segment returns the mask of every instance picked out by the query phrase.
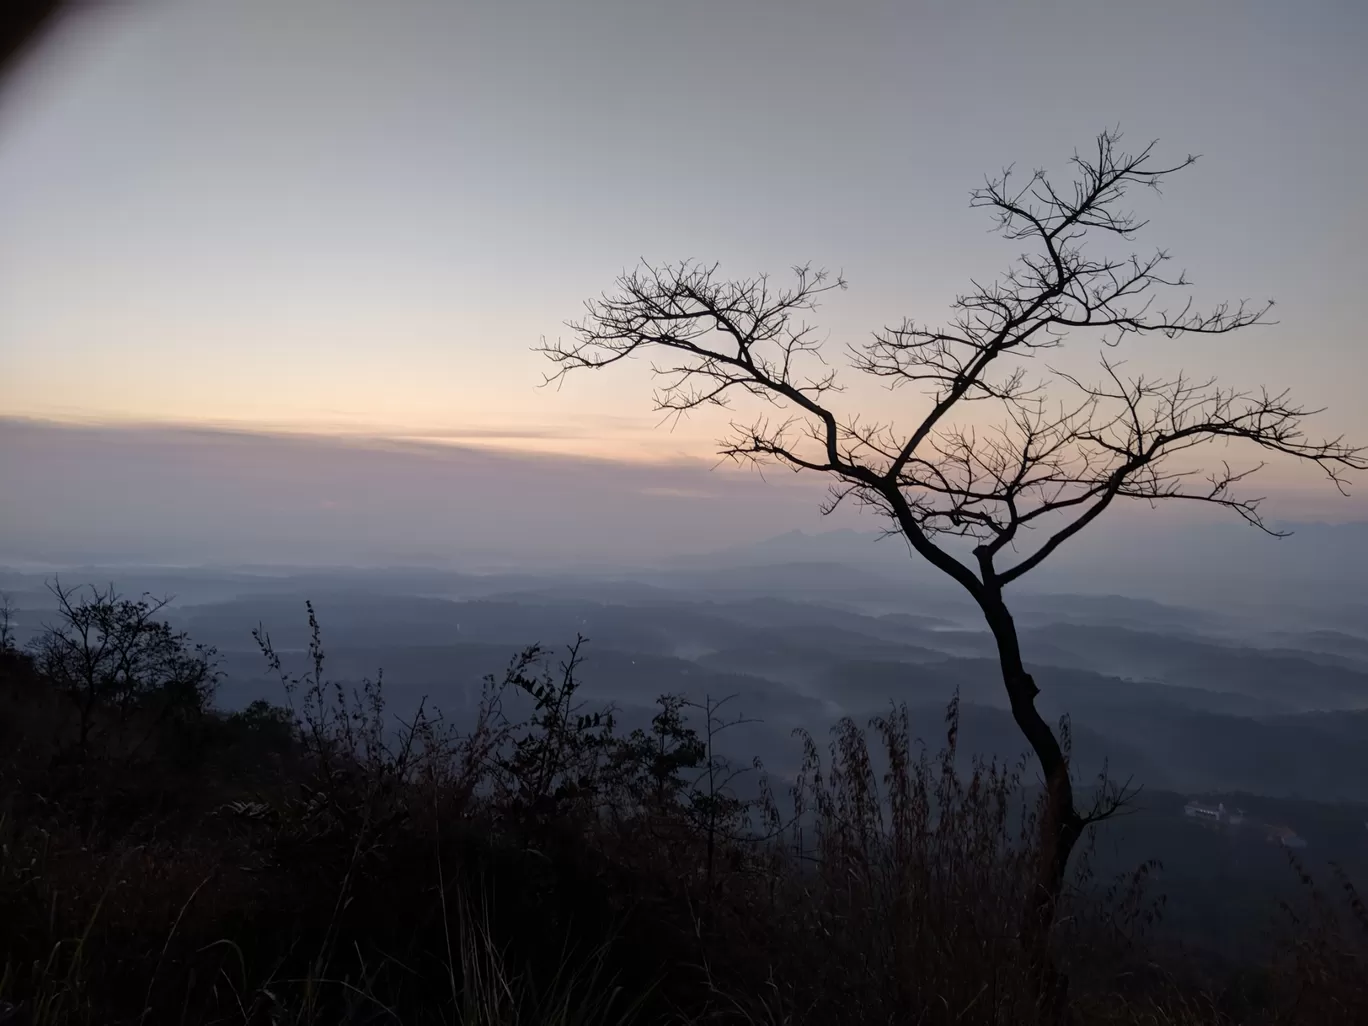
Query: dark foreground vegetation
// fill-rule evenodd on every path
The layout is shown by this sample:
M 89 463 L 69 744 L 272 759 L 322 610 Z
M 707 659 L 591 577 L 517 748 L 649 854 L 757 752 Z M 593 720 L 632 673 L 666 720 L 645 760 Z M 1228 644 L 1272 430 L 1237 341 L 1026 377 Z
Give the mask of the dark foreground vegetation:
M 61 619 L 23 652 L 0 630 L 0 1023 L 691 1023 L 1039 1023 L 1368 1023 L 1368 913 L 1347 880 L 1306 878 L 1302 904 L 1267 909 L 1285 943 L 1267 963 L 1213 976 L 1155 945 L 1149 929 L 1164 910 L 1149 864 L 1118 880 L 1095 879 L 1086 847 L 1078 853 L 1053 931 L 1049 966 L 1020 941 L 1041 832 L 1030 767 L 986 764 L 956 773 L 957 704 L 948 709 L 944 752 L 932 757 L 911 739 L 904 710 L 862 725 L 839 722 L 828 747 L 799 736 L 807 758 L 797 778 L 767 785 L 761 767 L 730 767 L 713 745 L 730 721 L 727 703 L 662 696 L 650 730 L 619 731 L 609 709 L 584 709 L 576 697 L 580 644 L 559 661 L 534 648 L 517 655 L 502 678 L 488 680 L 475 720 L 457 727 L 429 709 L 402 723 L 387 713 L 380 680 L 351 688 L 328 680 L 317 622 L 308 653 L 278 653 L 261 632 L 263 655 L 282 674 L 282 706 L 214 709 L 215 657 L 160 621 L 158 604 L 108 593 L 59 592 Z M 1066 1007 L 1042 1007 L 1042 975 L 1058 971 L 1068 979 Z

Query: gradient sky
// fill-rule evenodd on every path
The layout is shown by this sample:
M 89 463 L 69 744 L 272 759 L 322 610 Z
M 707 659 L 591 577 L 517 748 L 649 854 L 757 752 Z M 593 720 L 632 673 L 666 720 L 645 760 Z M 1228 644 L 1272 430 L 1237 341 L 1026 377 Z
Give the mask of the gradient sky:
M 1361 294 L 1368 267 L 1368 204 L 1361 183 L 1368 156 L 1368 6 L 1356 0 L 1160 0 L 1143 4 L 1086 0 L 809 3 L 801 0 L 403 2 L 130 0 L 108 16 L 67 24 L 0 101 L 0 416 L 437 438 L 547 453 L 655 461 L 708 455 L 716 418 L 657 432 L 642 369 L 578 378 L 559 392 L 537 389 L 544 365 L 529 349 L 636 260 L 714 259 L 739 276 L 809 261 L 844 270 L 852 285 L 819 312 L 835 344 L 906 316 L 937 321 L 968 277 L 991 278 L 1015 255 L 967 205 L 967 191 L 1006 164 L 1058 168 L 1103 127 L 1119 124 L 1134 144 L 1158 137 L 1162 154 L 1204 156 L 1141 210 L 1154 220 L 1140 244 L 1170 247 L 1203 298 L 1276 297 L 1280 325 L 1213 342 L 1154 345 L 1144 364 L 1220 373 L 1232 383 L 1289 385 L 1309 404 L 1329 406 L 1322 428 L 1368 438 Z M 896 400 L 878 388 L 854 387 L 842 402 L 896 417 Z

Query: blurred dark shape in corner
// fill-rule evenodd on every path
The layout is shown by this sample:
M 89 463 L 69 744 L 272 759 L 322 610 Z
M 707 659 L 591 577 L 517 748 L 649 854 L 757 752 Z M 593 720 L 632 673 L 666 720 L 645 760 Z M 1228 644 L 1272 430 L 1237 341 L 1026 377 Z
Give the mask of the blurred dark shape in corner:
M 16 69 L 30 52 L 38 47 L 57 22 L 75 6 L 70 0 L 0 0 L 0 92 L 7 88 Z

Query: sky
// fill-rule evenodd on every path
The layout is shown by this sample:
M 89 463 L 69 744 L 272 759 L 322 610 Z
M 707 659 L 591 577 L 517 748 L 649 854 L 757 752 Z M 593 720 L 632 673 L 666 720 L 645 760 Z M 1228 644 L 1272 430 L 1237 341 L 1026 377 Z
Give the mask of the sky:
M 0 565 L 147 564 L 195 565 L 433 566 L 472 570 L 617 568 L 651 562 L 662 553 L 706 552 L 745 535 L 718 529 L 719 518 L 762 525 L 761 534 L 813 528 L 822 494 L 818 484 L 788 474 L 764 482 L 753 474 L 702 467 L 487 450 L 457 446 L 157 427 L 66 425 L 0 420 L 0 480 L 23 482 L 0 492 Z
M 542 499 L 606 523 L 635 496 L 677 494 L 657 511 L 656 543 L 707 530 L 721 541 L 811 520 L 810 490 L 747 481 L 736 503 L 688 504 L 715 449 L 716 415 L 660 428 L 644 366 L 570 379 L 561 390 L 539 387 L 547 365 L 532 349 L 637 260 L 714 259 L 735 277 L 811 262 L 843 271 L 851 285 L 817 312 L 835 347 L 907 317 L 936 323 L 969 279 L 992 279 L 1016 254 L 967 203 L 969 190 L 1006 165 L 1059 169 L 1102 128 L 1119 125 L 1132 144 L 1158 139 L 1161 155 L 1202 157 L 1157 196 L 1135 200 L 1151 223 L 1141 243 L 1170 248 L 1201 300 L 1276 297 L 1278 324 L 1214 341 L 1150 342 L 1133 364 L 1219 374 L 1232 384 L 1285 386 L 1324 413 L 1320 428 L 1368 440 L 1359 292 L 1368 266 L 1368 202 L 1359 183 L 1368 155 L 1368 8 L 1354 0 L 1164 0 L 1143 4 L 1087 0 L 813 3 L 802 0 L 361 3 L 348 0 L 127 0 L 63 26 L 0 99 L 0 445 L 14 475 L 47 480 L 77 439 L 132 468 L 163 460 L 184 489 L 203 489 L 182 461 L 209 436 L 228 449 L 249 436 L 259 452 L 326 454 L 364 476 L 397 447 L 459 464 L 465 493 L 493 494 L 510 473 Z M 1328 519 L 1368 517 L 1368 507 L 1273 467 L 1265 486 L 1290 514 Z M 275 464 L 246 458 L 222 509 L 260 518 Z M 915 414 L 906 397 L 851 378 L 841 408 L 894 419 Z M 576 505 L 568 485 L 590 467 L 601 489 Z M 129 495 L 145 524 L 164 524 L 156 505 Z M 95 479 L 66 476 L 60 485 L 76 494 Z

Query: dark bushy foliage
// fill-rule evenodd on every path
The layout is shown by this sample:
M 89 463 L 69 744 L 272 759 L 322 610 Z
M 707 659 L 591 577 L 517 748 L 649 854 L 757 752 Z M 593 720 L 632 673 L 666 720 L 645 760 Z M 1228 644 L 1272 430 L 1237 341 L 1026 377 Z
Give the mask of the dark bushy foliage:
M 257 640 L 282 682 L 284 703 L 218 713 L 184 672 L 100 686 L 90 713 L 71 696 L 84 694 L 41 642 L 35 658 L 7 646 L 0 654 L 0 974 L 0 1023 L 589 1023 L 639 1022 L 1024 1024 L 1037 1021 L 1038 970 L 1018 936 L 1034 863 L 1037 805 L 1019 767 L 977 763 L 969 774 L 956 773 L 958 706 L 949 707 L 942 753 L 917 748 L 899 708 L 869 726 L 841 721 L 826 748 L 804 735 L 804 768 L 780 802 L 757 767 L 730 767 L 716 753 L 716 737 L 729 726 L 727 702 L 661 695 L 651 727 L 621 734 L 610 709 L 586 709 L 578 696 L 581 638 L 558 664 L 534 646 L 486 683 L 475 723 L 460 731 L 424 705 L 406 722 L 387 714 L 381 679 L 350 688 L 327 679 L 321 631 L 311 609 L 306 672 L 289 673 L 263 630 Z M 1082 1023 L 1215 1023 L 1231 1021 L 1220 1002 L 1146 969 L 1145 928 L 1158 909 L 1146 890 L 1150 866 L 1114 883 L 1093 880 L 1084 857 L 1055 931 L 1055 959 L 1071 978 L 1073 1013 Z M 1362 905 L 1344 880 L 1348 902 L 1313 902 L 1313 919 L 1291 919 L 1284 961 L 1269 968 L 1257 1022 L 1313 1024 L 1368 1021 L 1362 954 L 1368 933 Z M 137 602 L 118 613 L 174 667 L 211 660 L 181 636 L 152 629 Z M 732 785 L 739 771 L 759 773 L 758 800 L 743 800 Z

